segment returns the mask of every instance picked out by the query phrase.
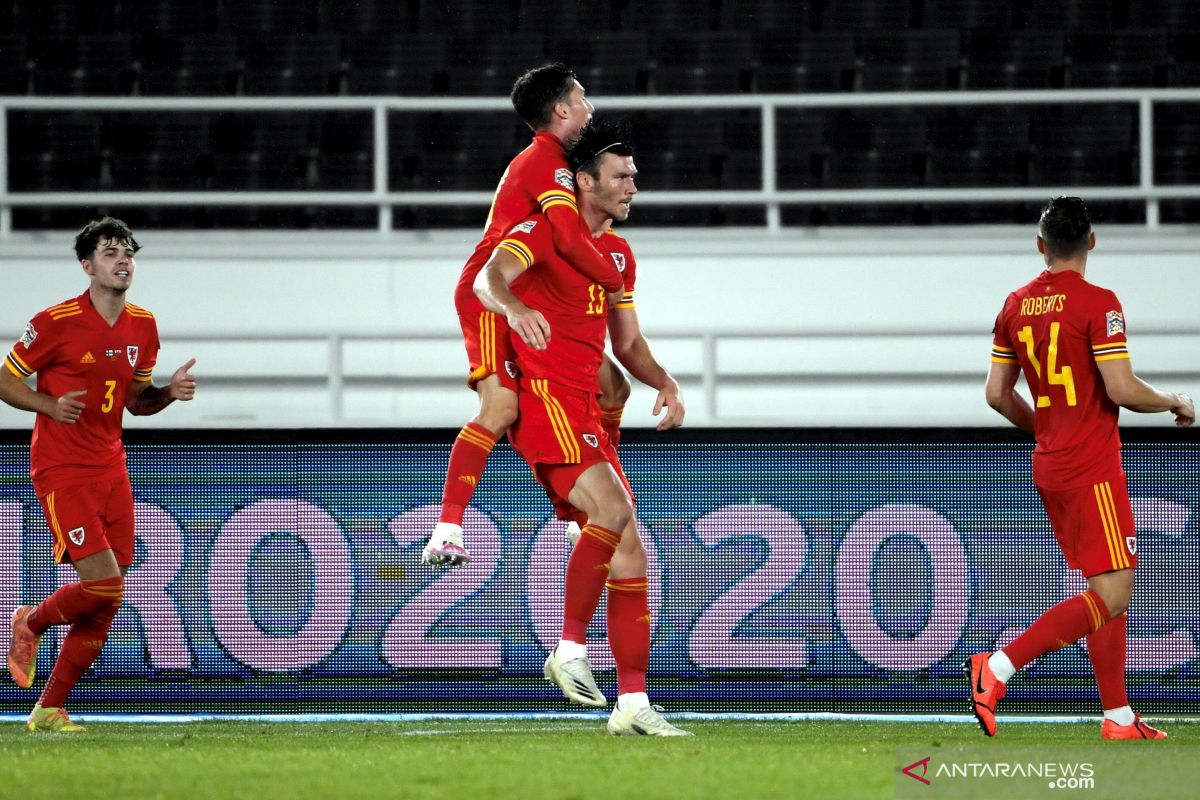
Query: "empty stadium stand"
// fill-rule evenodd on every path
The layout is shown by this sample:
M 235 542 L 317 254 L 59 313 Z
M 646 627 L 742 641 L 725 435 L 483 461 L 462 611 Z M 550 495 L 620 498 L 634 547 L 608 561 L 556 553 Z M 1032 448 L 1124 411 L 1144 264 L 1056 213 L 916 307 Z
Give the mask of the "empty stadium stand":
M 1200 5 L 1190 0 L 1007 0 L 680 0 L 574 3 L 557 0 L 298 0 L 289 4 L 275 0 L 0 0 L 0 95 L 111 97 L 116 112 L 122 97 L 504 96 L 520 71 L 551 58 L 573 63 L 592 97 L 932 91 L 1200 86 Z M 783 110 L 776 122 L 779 188 L 804 189 L 1137 184 L 1142 177 L 1136 107 L 1124 105 L 923 110 L 908 114 L 879 110 Z M 127 190 L 369 190 L 375 185 L 371 114 L 360 111 L 336 117 L 300 110 L 263 113 L 130 112 L 117 122 L 74 111 L 8 112 L 9 187 L 12 191 Z M 510 113 L 392 114 L 388 116 L 388 188 L 392 190 L 491 190 L 508 158 L 529 136 Z M 643 184 L 659 189 L 759 189 L 761 129 L 756 112 L 728 111 L 635 114 L 643 143 Z M 795 206 L 784 215 L 789 224 L 1013 222 L 1028 214 L 1028 204 L 891 204 L 874 207 Z M 371 226 L 370 207 L 307 209 L 141 209 L 149 223 L 190 226 Z M 1200 134 L 1185 106 L 1156 112 L 1154 178 L 1166 185 L 1196 183 Z M 664 225 L 756 224 L 763 210 L 749 207 L 645 207 L 644 216 Z M 396 208 L 394 226 L 478 226 L 478 208 Z M 53 228 L 80 216 L 81 208 L 16 208 L 13 225 Z M 1126 221 L 1145 219 L 1140 203 L 1097 203 L 1098 217 Z M 1163 221 L 1196 221 L 1198 201 L 1163 201 Z

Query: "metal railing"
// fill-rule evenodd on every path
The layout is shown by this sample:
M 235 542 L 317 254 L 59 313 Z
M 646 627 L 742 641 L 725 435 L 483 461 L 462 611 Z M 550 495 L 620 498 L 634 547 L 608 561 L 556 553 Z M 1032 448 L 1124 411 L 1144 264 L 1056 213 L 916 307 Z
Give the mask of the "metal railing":
M 392 206 L 488 206 L 493 191 L 390 191 L 388 183 L 388 113 L 393 112 L 493 112 L 512 108 L 506 98 L 230 97 L 193 98 L 175 97 L 8 97 L 0 98 L 0 178 L 0 236 L 12 232 L 12 208 L 91 205 L 322 206 L 377 206 L 379 232 L 392 230 Z M 373 189 L 354 191 L 114 191 L 14 192 L 8 190 L 7 111 L 212 112 L 267 111 L 371 111 L 374 131 Z M 768 230 L 781 228 L 781 206 L 794 204 L 961 203 L 1040 201 L 1071 186 L 780 190 L 777 183 L 778 141 L 775 116 L 779 109 L 815 108 L 940 107 L 995 105 L 1103 104 L 1128 103 L 1138 106 L 1139 179 L 1138 184 L 1086 187 L 1087 198 L 1098 201 L 1140 200 L 1146 204 L 1146 226 L 1158 227 L 1160 199 L 1200 199 L 1200 184 L 1161 186 L 1154 182 L 1154 105 L 1158 103 L 1200 103 L 1200 89 L 1091 89 L 1087 90 L 1052 90 L 776 95 L 615 96 L 599 99 L 600 112 L 726 109 L 759 109 L 762 128 L 762 182 L 758 190 L 655 191 L 640 195 L 638 205 L 732 205 L 765 207 Z
M 748 371 L 736 359 L 722 358 L 722 347 L 743 340 L 847 340 L 846 330 L 791 327 L 750 330 L 706 327 L 657 328 L 647 334 L 654 343 L 670 340 L 693 343 L 698 349 L 697 357 L 672 367 L 673 375 L 690 388 L 692 414 L 706 420 L 706 424 L 718 424 L 734 415 L 721 405 L 721 387 L 739 383 L 794 383 L 802 381 L 851 381 L 858 385 L 874 380 L 883 384 L 900 375 L 905 381 L 940 385 L 963 378 L 982 387 L 981 374 L 986 371 L 986 354 L 990 337 L 985 329 L 938 325 L 909 331 L 885 329 L 854 334 L 857 340 L 869 340 L 874 348 L 894 349 L 896 356 L 889 364 L 901 363 L 913 344 L 934 335 L 943 340 L 958 338 L 976 340 L 979 348 L 966 359 L 940 359 L 906 363 L 901 374 L 892 366 L 868 365 L 838 372 L 772 363 L 768 371 Z M 403 379 L 385 368 L 366 372 L 347 366 L 347 346 L 366 343 L 428 344 L 460 344 L 460 335 L 403 331 L 348 332 L 327 329 L 298 333 L 236 331 L 172 333 L 163 337 L 164 347 L 184 348 L 184 354 L 193 357 L 195 346 L 253 342 L 259 346 L 272 343 L 302 343 L 313 347 L 314 365 L 323 350 L 323 370 L 266 375 L 258 373 L 223 372 L 208 359 L 204 359 L 208 371 L 202 379 L 207 385 L 268 386 L 274 391 L 282 380 L 322 387 L 325 399 L 324 415 L 314 410 L 314 418 L 323 418 L 337 425 L 348 423 L 345 401 L 347 390 L 360 385 L 400 385 L 401 381 L 429 386 L 464 386 L 465 372 L 408 375 Z M 1150 324 L 1139 329 L 1139 335 L 1186 339 L 1185 351 L 1200 342 L 1200 330 Z M 1195 363 L 1182 359 L 1175 369 L 1145 372 L 1150 378 L 1189 385 L 1200 379 Z M 909 413 L 916 425 L 937 424 L 937 413 L 928 421 L 915 409 Z

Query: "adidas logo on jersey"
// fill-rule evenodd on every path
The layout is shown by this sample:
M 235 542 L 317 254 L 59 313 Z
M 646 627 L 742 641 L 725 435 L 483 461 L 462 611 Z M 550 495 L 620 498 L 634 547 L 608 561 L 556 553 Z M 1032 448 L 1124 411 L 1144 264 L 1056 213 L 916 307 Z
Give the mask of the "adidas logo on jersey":
M 84 354 L 81 358 L 79 363 L 84 364 L 94 364 L 96 360 L 93 355 L 89 351 Z

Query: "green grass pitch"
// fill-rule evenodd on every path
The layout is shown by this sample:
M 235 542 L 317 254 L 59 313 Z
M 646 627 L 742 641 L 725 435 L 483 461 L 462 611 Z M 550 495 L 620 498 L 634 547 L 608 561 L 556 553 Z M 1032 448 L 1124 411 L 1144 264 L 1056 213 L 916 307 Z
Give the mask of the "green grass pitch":
M 1010 724 L 990 744 L 974 724 L 826 721 L 778 722 L 675 720 L 698 735 L 692 738 L 658 739 L 607 736 L 601 715 L 593 720 L 456 720 L 417 722 L 270 723 L 201 721 L 176 724 L 95 723 L 79 735 L 28 735 L 19 724 L 0 725 L 0 797 L 25 799 L 82 797 L 135 798 L 383 798 L 543 798 L 547 800 L 600 800 L 604 798 L 892 798 L 894 791 L 899 753 L 961 746 L 1098 744 L 1098 724 Z M 1137 743 L 1159 749 L 1170 761 L 1196 763 L 1200 754 L 1200 725 L 1175 724 L 1166 743 Z

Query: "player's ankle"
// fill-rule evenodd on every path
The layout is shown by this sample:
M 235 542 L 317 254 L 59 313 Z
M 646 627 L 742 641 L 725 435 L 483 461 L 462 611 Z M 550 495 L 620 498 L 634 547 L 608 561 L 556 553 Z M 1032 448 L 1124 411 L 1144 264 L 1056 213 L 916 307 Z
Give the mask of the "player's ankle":
M 619 695 L 617 703 L 621 711 L 633 713 L 642 708 L 649 707 L 648 695 L 644 692 L 632 692 Z
M 1104 719 L 1110 720 L 1119 725 L 1126 726 L 1134 724 L 1136 717 L 1129 704 L 1119 708 L 1113 709 L 1106 709 L 1104 712 Z
M 566 639 L 562 639 L 558 644 L 555 651 L 561 661 L 565 662 L 580 658 L 587 658 L 587 652 L 586 645 Z

